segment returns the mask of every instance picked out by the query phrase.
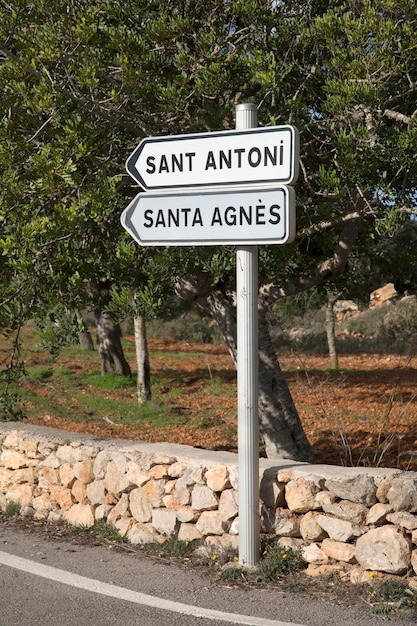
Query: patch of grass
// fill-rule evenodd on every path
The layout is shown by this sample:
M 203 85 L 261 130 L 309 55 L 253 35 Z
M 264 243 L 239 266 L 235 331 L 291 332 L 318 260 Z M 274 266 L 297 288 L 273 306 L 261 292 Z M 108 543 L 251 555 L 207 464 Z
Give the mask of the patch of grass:
M 72 376 L 72 373 L 71 369 L 64 367 L 57 367 L 53 372 L 52 378 L 56 379 L 59 378 L 64 377 L 68 377 Z
M 263 552 L 262 558 L 259 563 L 258 568 L 258 573 L 262 580 L 267 581 L 273 581 L 287 575 L 292 574 L 304 568 L 305 564 L 300 551 L 281 546 L 267 546 Z
M 388 579 L 376 582 L 373 586 L 370 594 L 368 600 L 371 605 L 373 613 L 380 614 L 385 614 L 396 613 L 407 619 L 417 619 L 417 593 L 409 588 L 402 582 Z
M 157 544 L 153 547 L 158 551 L 158 555 L 165 558 L 186 559 L 193 555 L 195 549 L 202 543 L 198 540 L 190 541 L 180 541 L 175 535 L 171 535 L 163 544 Z
M 225 392 L 225 388 L 228 387 L 228 384 L 225 380 L 218 376 L 214 376 L 209 379 L 205 386 L 206 391 L 211 394 L 217 396 L 222 396 Z
M 4 516 L 7 518 L 11 518 L 20 515 L 21 510 L 21 506 L 20 504 L 16 502 L 11 501 L 9 502 L 8 502 L 4 511 Z
M 96 522 L 93 526 L 89 527 L 81 525 L 76 525 L 70 528 L 70 533 L 75 535 L 82 534 L 86 533 L 93 536 L 97 539 L 106 541 L 122 543 L 127 542 L 127 539 L 121 535 L 117 529 L 113 525 L 101 520 Z
M 52 377 L 54 372 L 52 367 L 40 365 L 38 366 L 32 366 L 27 368 L 27 374 L 32 380 L 36 380 L 41 381 L 46 380 Z
M 218 578 L 224 582 L 228 582 L 235 581 L 240 579 L 242 575 L 242 568 L 237 566 L 232 566 L 224 568 L 219 572 Z
M 101 390 L 110 391 L 114 391 L 114 390 L 130 388 L 135 386 L 135 381 L 133 377 L 131 378 L 113 373 L 114 372 L 108 372 L 103 375 L 97 372 L 93 372 L 85 376 L 85 381 L 93 387 Z

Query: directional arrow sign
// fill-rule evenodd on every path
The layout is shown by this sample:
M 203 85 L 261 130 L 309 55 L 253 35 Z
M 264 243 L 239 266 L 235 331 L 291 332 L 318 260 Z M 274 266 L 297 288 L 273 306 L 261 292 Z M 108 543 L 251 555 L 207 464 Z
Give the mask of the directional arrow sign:
M 236 245 L 283 244 L 292 241 L 295 235 L 295 191 L 290 187 L 282 186 L 273 188 L 274 187 L 255 187 L 248 189 L 197 190 L 191 191 L 139 193 L 123 213 L 121 217 L 121 224 L 140 245 L 204 245 L 227 244 Z
M 299 137 L 297 129 L 291 126 L 270 127 L 184 135 L 145 138 L 138 146 L 127 161 L 126 168 L 130 175 L 146 190 L 233 185 L 276 184 L 294 184 L 298 177 Z

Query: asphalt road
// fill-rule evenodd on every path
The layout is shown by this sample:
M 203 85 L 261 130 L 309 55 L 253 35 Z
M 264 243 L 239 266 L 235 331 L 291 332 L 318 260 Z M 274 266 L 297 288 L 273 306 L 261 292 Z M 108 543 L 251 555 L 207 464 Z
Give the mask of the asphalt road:
M 327 598 L 299 592 L 293 593 L 270 588 L 236 587 L 217 583 L 203 572 L 142 555 L 120 552 L 106 546 L 80 545 L 68 540 L 51 541 L 43 537 L 0 522 L 0 626 L 108 626 L 112 625 L 133 626 L 224 626 L 232 624 L 244 624 L 256 626 L 287 626 L 291 625 L 312 626 L 410 626 L 410 622 L 394 617 L 372 614 L 368 605 L 361 600 L 354 604 L 339 603 L 337 598 Z

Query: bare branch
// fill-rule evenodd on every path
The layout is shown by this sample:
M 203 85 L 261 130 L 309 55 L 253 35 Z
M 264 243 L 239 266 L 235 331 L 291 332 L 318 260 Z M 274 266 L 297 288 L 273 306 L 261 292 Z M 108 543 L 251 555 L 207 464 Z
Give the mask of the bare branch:
M 389 109 L 385 109 L 384 113 L 383 111 L 383 116 L 393 120 L 399 122 L 406 124 L 410 124 L 413 117 L 407 116 L 397 111 L 394 111 Z
M 319 264 L 311 270 L 291 279 L 284 281 L 279 285 L 272 283 L 262 286 L 259 291 L 259 303 L 264 306 L 269 306 L 274 302 L 282 298 L 290 295 L 294 295 L 318 285 L 328 280 L 333 279 L 345 271 L 346 266 L 349 255 L 356 241 L 359 231 L 361 211 L 356 219 L 351 218 L 346 222 L 338 244 L 334 252 L 333 256 Z

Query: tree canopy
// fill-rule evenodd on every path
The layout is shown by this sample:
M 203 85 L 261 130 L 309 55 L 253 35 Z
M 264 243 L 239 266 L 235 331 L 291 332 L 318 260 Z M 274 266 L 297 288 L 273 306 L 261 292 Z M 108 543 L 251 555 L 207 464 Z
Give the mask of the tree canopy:
M 260 251 L 260 307 L 265 313 L 277 299 L 335 279 L 349 270 L 348 260 L 357 253 L 377 249 L 380 236 L 401 231 L 416 208 L 417 86 L 416 26 L 417 8 L 412 0 L 271 1 L 267 0 L 127 0 L 121 1 L 75 0 L 12 0 L 0 3 L 0 181 L 1 327 L 9 326 L 15 319 L 41 314 L 59 304 L 99 308 L 107 304 L 111 287 L 138 289 L 148 298 L 167 280 L 179 279 L 179 292 L 210 312 L 218 320 L 232 354 L 235 349 L 234 323 L 234 252 L 233 248 L 139 249 L 122 230 L 118 218 L 137 188 L 124 169 L 124 162 L 142 137 L 233 128 L 234 104 L 250 100 L 258 104 L 259 126 L 291 123 L 299 129 L 301 141 L 300 177 L 296 186 L 298 234 L 294 243 L 284 246 L 264 246 Z M 288 455 L 297 456 L 291 441 L 288 437 Z

